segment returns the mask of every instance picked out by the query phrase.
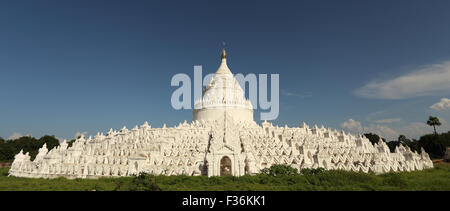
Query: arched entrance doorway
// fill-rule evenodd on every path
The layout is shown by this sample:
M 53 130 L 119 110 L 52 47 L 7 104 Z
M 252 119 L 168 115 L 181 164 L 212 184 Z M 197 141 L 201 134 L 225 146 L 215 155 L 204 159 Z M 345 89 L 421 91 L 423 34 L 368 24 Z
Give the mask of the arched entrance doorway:
M 230 175 L 232 174 L 231 161 L 229 157 L 228 156 L 224 156 L 220 161 L 220 176 Z

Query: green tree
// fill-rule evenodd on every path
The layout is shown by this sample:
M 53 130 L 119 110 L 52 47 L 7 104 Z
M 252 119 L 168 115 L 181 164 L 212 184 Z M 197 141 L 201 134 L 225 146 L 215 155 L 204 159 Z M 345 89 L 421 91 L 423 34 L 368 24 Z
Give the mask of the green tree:
M 389 148 L 391 152 L 394 152 L 396 147 L 400 145 L 400 142 L 398 141 L 390 141 L 386 143 Z
M 29 136 L 25 136 L 12 140 L 5 141 L 5 142 L 0 144 L 0 161 L 4 161 L 9 162 L 13 160 L 15 155 L 21 151 L 22 149 L 24 153 L 29 152 L 32 161 L 38 153 L 38 150 L 45 144 L 47 144 L 47 148 L 50 150 L 55 147 L 59 145 L 59 140 L 52 136 L 45 135 L 39 139 Z
M 428 134 L 420 137 L 419 141 L 418 142 L 418 148 L 423 147 L 428 154 L 429 154 L 431 158 L 442 158 L 445 153 L 446 148 L 450 146 L 450 132 L 448 133 L 444 133 L 436 135 L 434 134 Z
M 59 146 L 59 140 L 53 136 L 52 136 L 47 135 L 43 136 L 37 141 L 42 142 L 38 144 L 41 144 L 42 143 L 43 146 L 44 142 L 47 146 L 48 150 L 50 150 L 54 148 L 55 147 Z
M 76 139 L 73 139 L 67 142 L 68 144 L 68 148 L 70 148 L 72 146 Z
M 405 135 L 401 135 L 398 137 L 398 141 L 402 144 L 407 145 L 411 142 L 409 139 L 407 139 Z
M 379 142 L 380 138 L 380 136 L 376 134 L 371 133 L 367 133 L 363 135 L 373 144 L 375 144 Z M 383 138 L 380 139 L 385 142 L 387 141 Z
M 400 135 L 398 138 L 397 145 L 401 145 L 400 144 L 408 146 L 412 151 L 420 152 L 420 149 L 419 142 L 416 140 L 415 139 L 411 140 L 405 137 L 407 136 L 403 135 Z
M 436 126 L 440 126 L 441 124 L 438 118 L 437 117 L 429 116 L 429 118 L 427 122 L 427 124 L 433 127 L 434 128 L 434 132 L 436 136 L 437 135 Z

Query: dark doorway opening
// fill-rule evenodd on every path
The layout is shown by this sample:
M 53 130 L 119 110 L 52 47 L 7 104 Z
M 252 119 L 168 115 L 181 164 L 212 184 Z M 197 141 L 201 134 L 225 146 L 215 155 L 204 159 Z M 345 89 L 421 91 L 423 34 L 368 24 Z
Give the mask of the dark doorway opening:
M 225 156 L 220 160 L 220 176 L 230 175 L 232 174 L 231 161 L 229 157 Z

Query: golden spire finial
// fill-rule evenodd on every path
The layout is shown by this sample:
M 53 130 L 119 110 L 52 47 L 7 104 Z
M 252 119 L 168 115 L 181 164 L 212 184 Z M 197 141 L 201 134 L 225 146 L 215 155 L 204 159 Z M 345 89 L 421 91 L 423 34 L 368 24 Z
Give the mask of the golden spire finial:
M 222 42 L 223 48 L 221 57 L 222 59 L 226 59 L 225 43 L 223 40 Z
M 221 57 L 222 59 L 226 59 L 226 53 L 225 48 L 223 48 Z

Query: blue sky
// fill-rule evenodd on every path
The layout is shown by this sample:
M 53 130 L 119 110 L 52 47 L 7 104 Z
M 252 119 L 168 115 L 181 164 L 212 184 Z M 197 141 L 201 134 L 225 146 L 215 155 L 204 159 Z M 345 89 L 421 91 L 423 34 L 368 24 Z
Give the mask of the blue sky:
M 47 134 L 71 140 L 77 132 L 92 135 L 125 126 L 130 128 L 147 120 L 154 127 L 160 127 L 165 122 L 170 126 L 192 118 L 192 110 L 174 110 L 170 103 L 171 94 L 177 87 L 170 87 L 171 77 L 179 72 L 193 75 L 193 65 L 203 65 L 203 74 L 215 72 L 218 67 L 222 41 L 227 42 L 228 64 L 233 73 L 280 73 L 280 114 L 275 124 L 297 126 L 303 121 L 310 125 L 316 124 L 356 132 L 375 132 L 394 140 L 400 133 L 415 138 L 433 130 L 424 124 L 429 115 L 438 116 L 443 123 L 439 130 L 448 132 L 450 117 L 450 6 L 450 1 L 345 1 L 129 1 L 7 0 L 0 2 L 0 137 L 5 138 L 28 134 L 37 137 Z

